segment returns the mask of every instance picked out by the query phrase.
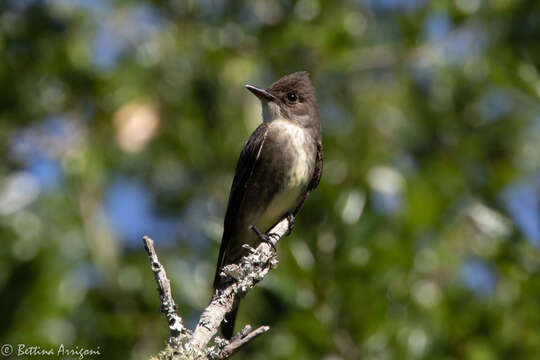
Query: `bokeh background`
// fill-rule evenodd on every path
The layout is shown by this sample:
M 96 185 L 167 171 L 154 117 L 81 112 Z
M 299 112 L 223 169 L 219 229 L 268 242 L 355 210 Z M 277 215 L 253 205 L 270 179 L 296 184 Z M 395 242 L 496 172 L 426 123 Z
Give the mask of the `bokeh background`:
M 144 233 L 152 236 L 169 275 L 181 313 L 191 328 L 208 302 L 227 198 L 237 157 L 246 139 L 261 120 L 259 102 L 242 87 L 247 82 L 265 87 L 286 73 L 308 69 L 316 86 L 324 129 L 325 169 L 321 184 L 308 200 L 292 235 L 279 244 L 280 265 L 243 302 L 237 324 L 272 325 L 271 331 L 247 347 L 237 359 L 540 359 L 540 2 L 533 0 L 396 0 L 204 1 L 9 0 L 0 2 L 0 343 L 101 348 L 101 358 L 144 359 L 164 348 L 168 328 L 159 310 L 156 288 L 140 238 Z

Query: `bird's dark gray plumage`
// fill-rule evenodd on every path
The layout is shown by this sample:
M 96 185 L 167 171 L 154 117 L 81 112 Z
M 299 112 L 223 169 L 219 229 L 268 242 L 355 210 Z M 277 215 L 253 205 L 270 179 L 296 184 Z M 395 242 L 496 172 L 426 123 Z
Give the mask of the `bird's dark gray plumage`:
M 262 241 L 249 227 L 253 225 L 262 231 L 266 232 L 279 221 L 288 216 L 296 216 L 310 192 L 318 186 L 322 172 L 323 154 L 321 136 L 321 126 L 315 93 L 307 72 L 297 72 L 281 78 L 265 90 L 249 85 L 245 87 L 260 99 L 263 109 L 263 123 L 253 132 L 239 157 L 231 190 L 224 222 L 224 229 L 218 259 L 213 289 L 218 289 L 226 279 L 220 275 L 223 266 L 238 262 L 247 252 L 241 245 L 248 244 L 255 247 Z M 225 338 L 231 338 L 238 304 L 233 307 L 221 329 Z

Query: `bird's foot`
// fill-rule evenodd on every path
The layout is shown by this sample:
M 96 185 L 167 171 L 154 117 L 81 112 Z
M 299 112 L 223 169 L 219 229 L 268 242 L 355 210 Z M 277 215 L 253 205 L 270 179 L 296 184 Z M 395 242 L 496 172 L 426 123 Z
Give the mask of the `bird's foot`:
M 285 235 L 286 236 L 290 235 L 294 227 L 295 221 L 295 216 L 291 213 L 290 212 L 287 216 L 288 224 L 288 229 Z
M 249 228 L 250 230 L 254 231 L 261 241 L 268 243 L 277 253 L 277 250 L 272 239 L 278 237 L 278 235 L 274 233 L 267 234 L 263 233 L 260 231 L 258 229 L 255 225 L 250 225 Z

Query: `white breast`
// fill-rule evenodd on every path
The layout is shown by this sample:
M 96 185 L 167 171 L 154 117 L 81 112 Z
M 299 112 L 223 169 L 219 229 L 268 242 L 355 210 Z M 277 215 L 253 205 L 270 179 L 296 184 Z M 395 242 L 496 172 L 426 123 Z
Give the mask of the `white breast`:
M 306 151 L 306 145 L 309 140 L 308 136 L 303 129 L 286 120 L 277 119 L 273 121 L 273 126 L 278 126 L 279 135 L 286 137 L 297 153 L 286 175 L 289 179 L 287 188 L 282 192 L 276 195 L 259 219 L 257 226 L 266 230 L 278 220 L 280 216 L 283 216 L 285 212 L 293 211 L 298 204 L 299 197 L 311 178 L 309 163 L 308 153 Z
M 294 164 L 290 167 L 289 171 L 290 171 L 289 175 L 291 179 L 290 186 L 292 188 L 306 185 L 310 179 L 309 168 L 309 163 L 311 159 L 308 159 L 308 155 L 307 151 L 309 138 L 307 133 L 300 127 L 286 120 L 276 120 L 274 125 L 285 128 L 280 133 L 288 137 L 290 142 L 297 153 Z

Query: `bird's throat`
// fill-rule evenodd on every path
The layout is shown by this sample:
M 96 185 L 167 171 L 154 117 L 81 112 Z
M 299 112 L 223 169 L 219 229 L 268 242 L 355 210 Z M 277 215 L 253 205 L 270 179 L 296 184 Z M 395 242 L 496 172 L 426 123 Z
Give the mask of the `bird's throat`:
M 266 122 L 270 122 L 278 120 L 282 118 L 281 111 L 279 105 L 274 102 L 262 101 L 262 109 L 263 121 Z

